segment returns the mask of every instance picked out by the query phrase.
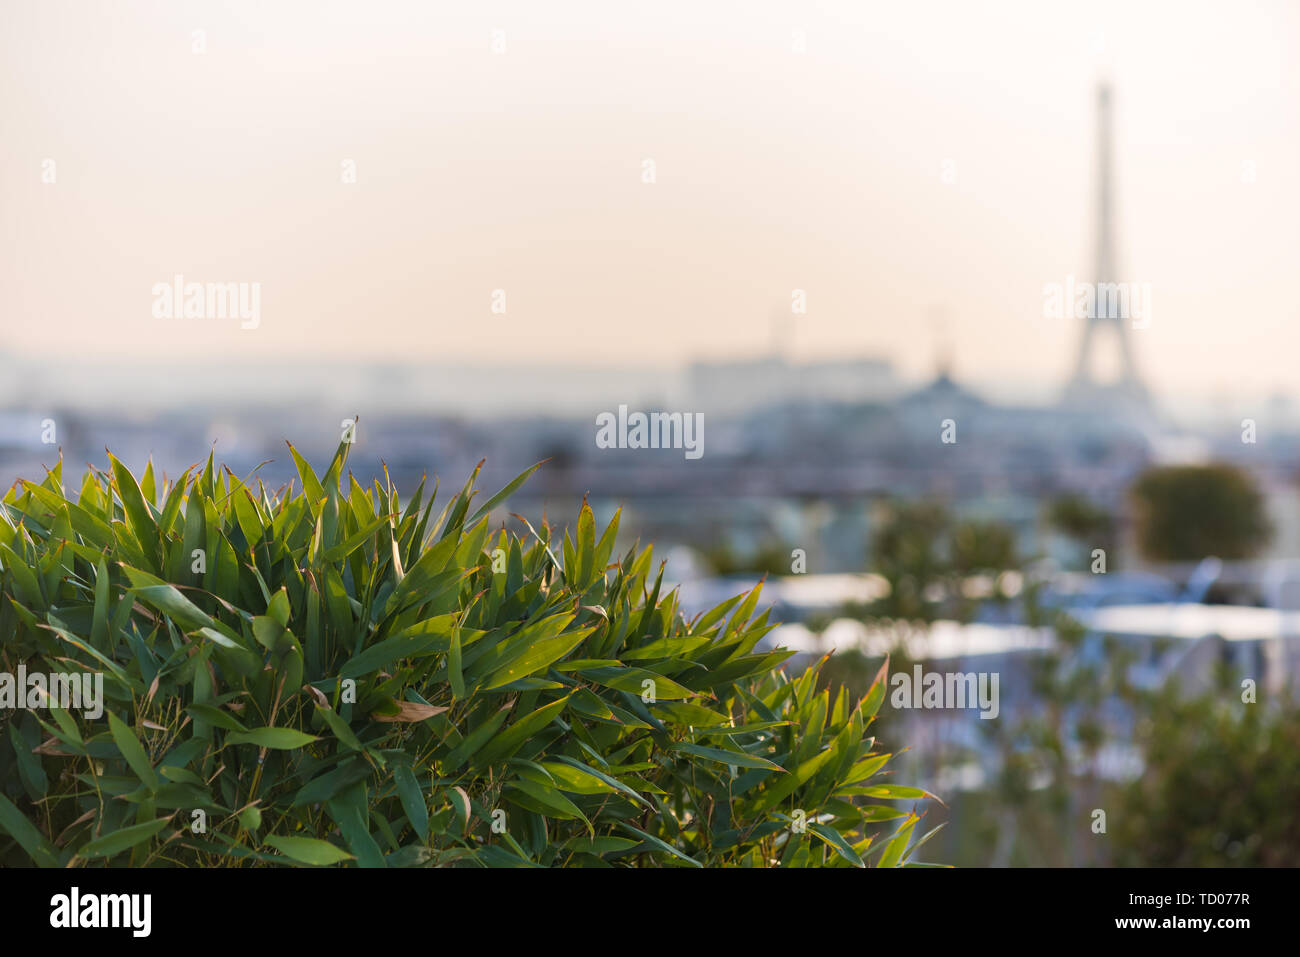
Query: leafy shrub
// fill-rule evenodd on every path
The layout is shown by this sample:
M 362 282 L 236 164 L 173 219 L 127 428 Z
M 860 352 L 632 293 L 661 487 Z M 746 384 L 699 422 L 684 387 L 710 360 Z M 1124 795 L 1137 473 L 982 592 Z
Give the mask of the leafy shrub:
M 87 471 L 75 501 L 63 490 L 61 462 L 42 483 L 21 482 L 0 505 L 0 658 L 6 671 L 102 673 L 106 712 L 95 721 L 82 709 L 0 710 L 0 864 L 247 866 L 260 864 L 706 866 L 900 865 L 915 851 L 918 815 L 877 803 L 929 797 L 919 790 L 879 782 L 889 754 L 877 754 L 865 732 L 885 694 L 884 669 L 862 702 L 817 690 L 817 668 L 791 681 L 779 667 L 789 652 L 754 650 L 771 626 L 757 610 L 759 587 L 687 622 L 652 566 L 651 548 L 613 559 L 618 517 L 599 535 L 585 502 L 571 538 L 522 522 L 527 539 L 490 527 L 488 514 L 527 479 L 531 469 L 471 513 L 474 478 L 434 516 L 422 484 L 403 506 L 388 479 L 366 490 L 351 475 L 344 490 L 345 443 L 321 479 L 291 446 L 303 491 L 268 489 L 208 464 L 160 485 L 150 464 L 139 481 L 111 454 L 109 471 Z

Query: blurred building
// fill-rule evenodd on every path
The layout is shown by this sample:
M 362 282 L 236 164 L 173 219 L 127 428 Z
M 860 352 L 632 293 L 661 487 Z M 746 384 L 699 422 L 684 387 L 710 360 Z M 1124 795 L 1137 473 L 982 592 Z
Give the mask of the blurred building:
M 803 363 L 793 363 L 777 355 L 742 361 L 692 363 L 687 369 L 687 383 L 691 402 L 706 413 L 735 414 L 791 403 L 860 403 L 885 401 L 898 396 L 902 387 L 889 360 L 871 358 Z

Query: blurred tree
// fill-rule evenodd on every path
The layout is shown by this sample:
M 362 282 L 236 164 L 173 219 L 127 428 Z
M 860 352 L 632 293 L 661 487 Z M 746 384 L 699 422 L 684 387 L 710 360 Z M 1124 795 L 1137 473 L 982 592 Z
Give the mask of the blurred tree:
M 1195 561 L 1211 556 L 1229 560 L 1251 557 L 1270 540 L 1272 529 L 1265 512 L 1263 499 L 1248 474 L 1230 465 L 1218 464 L 1206 466 L 1170 466 L 1150 468 L 1137 478 L 1131 492 L 1136 512 L 1136 529 L 1139 549 L 1147 559 L 1159 561 Z
M 1139 649 L 1103 635 L 1089 634 L 1081 624 L 1040 600 L 1045 582 L 1028 573 L 1016 602 L 1018 620 L 1031 627 L 1050 626 L 1055 639 L 1050 647 L 1024 656 L 1004 678 L 1003 693 L 1022 695 L 1018 706 L 1009 699 L 999 720 L 974 722 L 979 742 L 921 730 L 940 728 L 944 715 L 882 707 L 877 728 L 878 739 L 923 741 L 899 762 L 914 778 L 943 791 L 953 826 L 937 837 L 936 858 L 967 866 L 1210 865 L 1300 865 L 1300 820 L 1289 810 L 1300 805 L 1300 708 L 1240 704 L 1235 685 L 1210 698 L 1181 701 L 1174 686 L 1152 692 L 1129 682 Z M 1008 529 L 954 522 L 936 505 L 893 504 L 874 537 L 872 568 L 889 579 L 891 596 L 856 612 L 869 626 L 915 636 L 963 605 L 952 589 L 962 576 L 1015 567 L 1013 540 Z M 1142 478 L 1140 494 L 1154 498 L 1196 530 L 1201 512 L 1226 508 L 1248 543 L 1266 534 L 1262 506 L 1247 479 L 1234 469 L 1154 470 Z M 847 649 L 832 655 L 822 673 L 863 695 L 883 660 Z M 1090 538 L 1108 528 L 1110 518 L 1084 500 L 1050 507 L 1056 526 Z M 890 673 L 911 670 L 905 643 L 898 642 L 891 656 Z M 1220 523 L 1207 513 L 1205 525 L 1218 537 L 1212 551 L 1228 556 Z M 978 774 L 966 788 L 952 787 L 957 772 L 974 767 Z M 1140 761 L 1141 777 L 1125 784 L 1127 760 Z M 1107 811 L 1107 832 L 1093 832 L 1095 809 Z M 1186 545 L 1175 536 L 1184 557 L 1208 554 Z
M 896 620 L 929 622 L 934 619 L 944 583 L 951 571 L 950 552 L 948 547 L 951 519 L 943 506 L 930 503 L 895 502 L 889 506 L 885 519 L 876 530 L 871 547 L 871 569 L 885 578 L 889 586 L 889 594 L 872 605 L 872 615 Z
M 1111 557 L 1111 569 L 1114 571 L 1116 531 L 1114 517 L 1109 510 L 1095 504 L 1084 496 L 1071 493 L 1055 498 L 1046 509 L 1046 521 L 1049 526 L 1082 546 L 1084 555 L 1090 555 L 1094 548 L 1104 549 Z
M 1110 640 L 1101 639 L 1100 654 L 1084 654 L 1087 631 L 1069 616 L 1040 604 L 1043 582 L 1030 576 L 1016 602 L 1023 623 L 1032 627 L 1051 626 L 1056 639 L 1051 647 L 1025 655 L 1018 673 L 1033 707 L 1007 708 L 997 720 L 973 723 L 981 744 L 920 733 L 923 725 L 944 720 L 942 715 L 882 708 L 876 730 L 880 740 L 931 741 L 912 750 L 905 760 L 914 777 L 937 786 L 944 773 L 974 764 L 984 777 L 974 790 L 944 789 L 953 826 L 938 837 L 944 860 L 966 866 L 1086 866 L 1106 863 L 1110 847 L 1090 833 L 1090 809 L 1110 806 L 1111 785 L 1101 770 L 1105 745 L 1115 740 L 1114 708 L 1136 708 L 1139 694 L 1127 681 L 1134 652 Z M 831 676 L 857 694 L 864 694 L 881 662 L 850 649 L 833 654 L 823 670 L 823 681 Z M 969 567 L 980 567 L 986 560 L 971 557 L 1001 552 L 1004 544 L 972 547 L 962 561 Z M 890 673 L 908 672 L 913 666 L 901 641 L 891 654 Z M 926 605 L 927 619 L 913 623 L 910 635 L 925 631 L 937 610 Z M 864 619 L 876 627 L 897 626 L 868 609 Z M 951 574 L 956 561 L 936 562 L 938 581 Z
M 1111 817 L 1115 864 L 1151 867 L 1300 866 L 1300 818 L 1294 812 L 1300 805 L 1300 709 L 1293 704 L 1243 703 L 1235 682 L 1223 681 L 1218 692 L 1194 698 L 1180 698 L 1176 688 L 1167 688 L 1152 700 L 1137 732 L 1146 767 L 1142 776 L 1123 792 Z
M 791 573 L 791 549 L 772 543 L 765 543 L 750 553 L 741 554 L 724 544 L 703 551 L 704 560 L 716 575 L 764 574 L 775 575 L 787 575 Z
M 967 586 L 976 575 L 985 577 L 989 586 L 980 597 L 1005 600 L 1001 573 L 1020 567 L 1013 530 L 1002 522 L 974 520 L 955 521 L 941 505 L 924 502 L 895 502 L 887 506 L 885 517 L 876 529 L 871 546 L 870 570 L 886 579 L 890 593 L 866 608 L 867 617 L 924 625 L 944 616 L 967 621 L 978 603 Z
M 953 569 L 957 574 L 997 574 L 1010 569 L 1016 569 L 1019 564 L 1013 529 L 1003 523 L 986 521 L 967 521 L 959 523 L 952 531 L 950 552 Z

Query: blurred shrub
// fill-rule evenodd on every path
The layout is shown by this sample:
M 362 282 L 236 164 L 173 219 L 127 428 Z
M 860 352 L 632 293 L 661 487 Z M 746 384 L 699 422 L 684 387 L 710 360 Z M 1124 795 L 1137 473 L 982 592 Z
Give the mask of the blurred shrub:
M 1300 713 L 1295 704 L 1242 703 L 1238 688 L 1228 684 L 1220 693 L 1180 699 L 1176 688 L 1168 688 L 1151 702 L 1140 724 L 1138 741 L 1146 764 L 1142 776 L 1119 794 L 1118 806 L 1109 817 L 1115 864 L 1151 867 L 1300 866 Z
M 702 557 L 714 574 L 724 576 L 748 574 L 757 575 L 787 575 L 791 573 L 792 563 L 791 553 L 792 549 L 768 543 L 749 553 L 740 553 L 725 544 L 705 550 Z
M 1195 561 L 1211 556 L 1227 560 L 1250 558 L 1268 543 L 1272 534 L 1263 499 L 1248 474 L 1230 465 L 1217 464 L 1205 466 L 1165 466 L 1148 469 L 1138 477 L 1132 489 L 1138 545 L 1144 557 L 1157 561 Z

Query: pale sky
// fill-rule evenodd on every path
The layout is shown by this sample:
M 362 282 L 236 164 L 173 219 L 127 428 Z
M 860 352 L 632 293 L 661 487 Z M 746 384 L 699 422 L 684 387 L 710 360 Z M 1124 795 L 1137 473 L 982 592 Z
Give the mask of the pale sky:
M 1294 287 L 1300 250 L 1300 2 L 929 3 L 609 2 L 71 2 L 0 0 L 0 331 L 0 352 L 34 357 L 279 358 L 657 363 L 758 354 L 770 347 L 774 312 L 788 311 L 792 289 L 806 289 L 808 313 L 792 320 L 795 357 L 890 356 L 908 376 L 927 372 L 945 335 L 960 376 L 1049 382 L 1066 376 L 1078 335 L 1075 323 L 1043 318 L 1043 284 L 1091 275 L 1094 83 L 1105 70 L 1114 81 L 1117 195 L 1123 279 L 1152 284 L 1152 324 L 1132 335 L 1141 370 L 1157 390 L 1293 389 L 1300 336 Z M 157 320 L 150 289 L 180 273 L 189 281 L 261 283 L 261 326 L 243 331 L 236 320 Z M 490 313 L 492 290 L 506 290 L 506 315 Z M 340 182 L 342 161 L 356 161 L 356 184 Z M 656 183 L 641 182 L 645 159 L 655 161 Z M 493 29 L 504 31 L 505 52 L 493 52 Z M 41 182 L 51 158 L 57 181 Z

